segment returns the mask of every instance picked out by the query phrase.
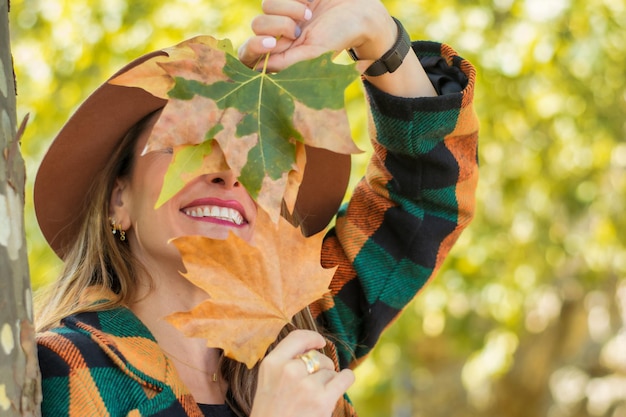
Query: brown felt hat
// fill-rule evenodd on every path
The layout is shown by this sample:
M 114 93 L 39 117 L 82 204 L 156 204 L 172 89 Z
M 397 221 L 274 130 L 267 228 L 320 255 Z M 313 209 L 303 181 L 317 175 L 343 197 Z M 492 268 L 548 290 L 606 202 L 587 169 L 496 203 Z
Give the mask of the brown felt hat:
M 34 183 L 34 206 L 39 225 L 48 243 L 61 259 L 75 238 L 84 216 L 88 191 L 94 179 L 102 171 L 128 130 L 147 115 L 165 106 L 167 100 L 156 97 L 141 88 L 120 86 L 105 82 L 86 99 L 63 127 L 50 146 L 40 165 Z M 350 167 L 350 156 L 319 148 L 306 146 L 307 163 L 296 201 L 295 211 L 302 220 L 303 229 L 309 236 L 324 229 L 336 213 L 343 199 L 349 179 Z M 117 72 L 111 79 L 157 56 L 167 56 L 167 51 L 157 51 L 138 58 Z

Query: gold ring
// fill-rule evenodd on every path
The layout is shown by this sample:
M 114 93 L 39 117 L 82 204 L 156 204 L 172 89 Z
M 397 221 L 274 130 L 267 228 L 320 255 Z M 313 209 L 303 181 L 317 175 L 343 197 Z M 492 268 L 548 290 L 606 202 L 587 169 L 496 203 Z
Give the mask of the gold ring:
M 310 375 L 316 372 L 320 369 L 320 364 L 319 353 L 315 350 L 310 350 L 305 353 L 297 356 L 297 358 L 301 359 L 304 363 L 307 371 Z

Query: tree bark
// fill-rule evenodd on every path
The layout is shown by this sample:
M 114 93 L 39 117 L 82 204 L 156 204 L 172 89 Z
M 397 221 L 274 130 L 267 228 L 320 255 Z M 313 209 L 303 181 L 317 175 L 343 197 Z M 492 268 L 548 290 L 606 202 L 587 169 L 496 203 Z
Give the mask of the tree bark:
M 0 148 L 2 152 L 0 159 L 0 410 L 0 416 L 39 416 L 41 397 L 37 351 L 35 346 L 32 313 L 32 304 L 24 225 L 25 166 L 19 148 L 19 140 L 23 126 L 16 134 L 16 101 L 15 80 L 10 49 L 9 26 L 9 0 L 0 0 Z

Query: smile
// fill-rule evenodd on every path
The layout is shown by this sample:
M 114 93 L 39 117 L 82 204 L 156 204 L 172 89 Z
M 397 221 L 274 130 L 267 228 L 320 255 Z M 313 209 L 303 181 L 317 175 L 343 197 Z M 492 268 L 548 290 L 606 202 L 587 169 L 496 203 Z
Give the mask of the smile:
M 244 223 L 244 219 L 240 212 L 234 209 L 225 207 L 215 206 L 206 206 L 202 207 L 187 208 L 182 211 L 188 216 L 198 218 L 212 218 L 225 221 L 228 221 L 236 225 L 240 225 Z

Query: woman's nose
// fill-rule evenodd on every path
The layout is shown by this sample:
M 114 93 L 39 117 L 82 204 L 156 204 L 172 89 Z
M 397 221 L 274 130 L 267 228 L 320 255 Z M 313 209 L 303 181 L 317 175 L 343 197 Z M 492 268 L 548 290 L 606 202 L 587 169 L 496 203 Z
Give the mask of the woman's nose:
M 235 188 L 239 187 L 241 185 L 237 178 L 231 170 L 227 170 L 229 171 L 224 171 L 219 173 L 211 174 L 207 175 L 207 181 L 212 183 L 221 185 L 228 189 Z

